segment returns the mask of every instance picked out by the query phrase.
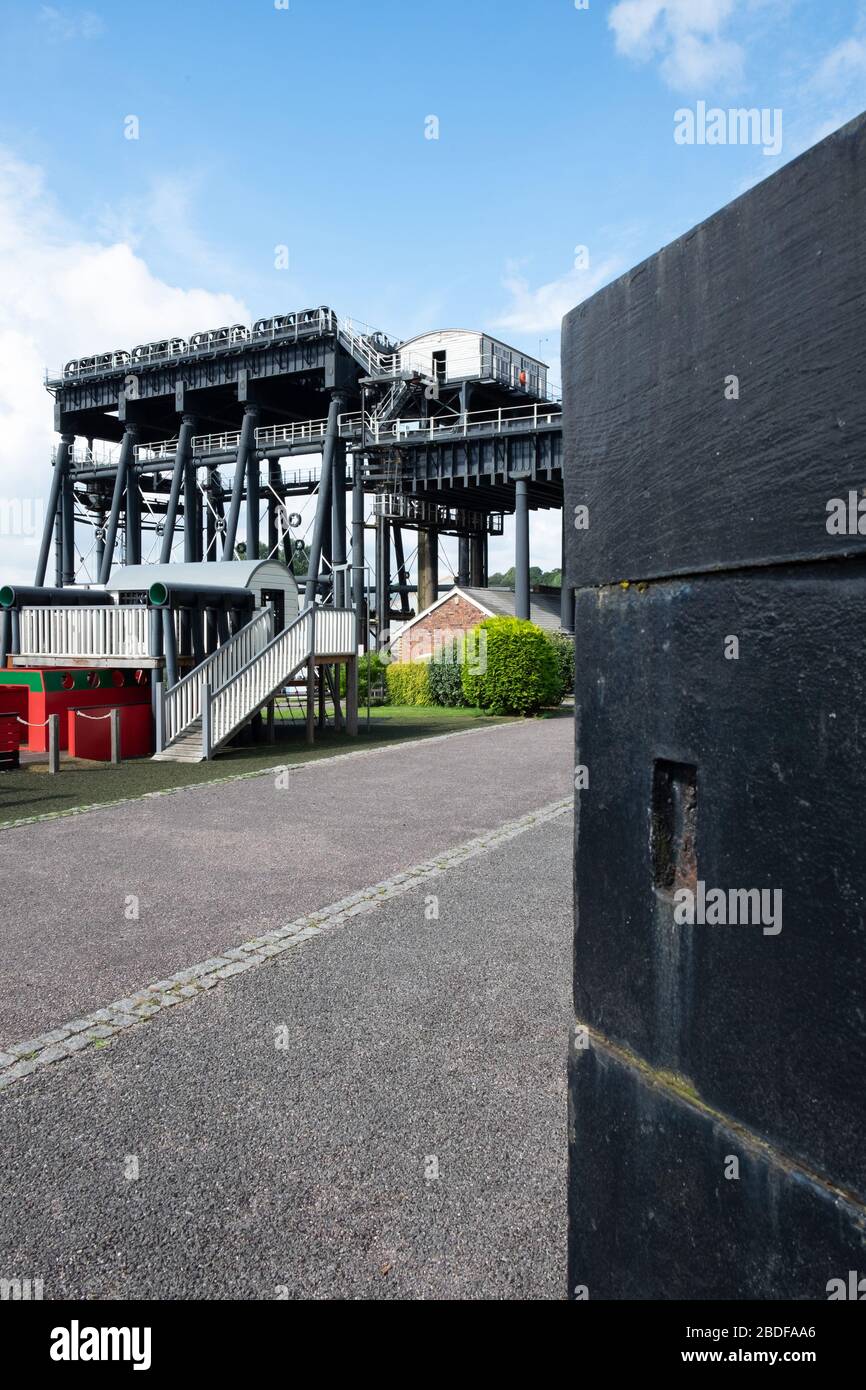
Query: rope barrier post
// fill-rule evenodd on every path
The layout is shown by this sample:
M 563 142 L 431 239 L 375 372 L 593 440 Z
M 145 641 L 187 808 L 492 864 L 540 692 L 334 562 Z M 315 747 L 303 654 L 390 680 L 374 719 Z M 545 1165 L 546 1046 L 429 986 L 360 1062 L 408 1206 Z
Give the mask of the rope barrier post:
M 50 714 L 47 721 L 48 729 L 48 752 L 49 774 L 58 775 L 60 771 L 60 716 L 56 714 Z
M 110 760 L 112 765 L 118 766 L 121 760 L 120 737 L 120 711 L 118 707 L 111 710 L 110 719 Z

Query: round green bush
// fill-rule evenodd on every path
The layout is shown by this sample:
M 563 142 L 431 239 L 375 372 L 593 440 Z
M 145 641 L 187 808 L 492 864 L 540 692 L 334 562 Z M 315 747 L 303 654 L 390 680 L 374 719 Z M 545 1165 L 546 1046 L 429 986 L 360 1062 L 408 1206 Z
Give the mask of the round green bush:
M 488 618 L 466 636 L 462 669 L 462 688 L 468 702 L 491 714 L 532 714 L 543 708 L 560 704 L 563 692 L 563 683 L 556 655 L 546 633 L 531 622 L 508 617 Z

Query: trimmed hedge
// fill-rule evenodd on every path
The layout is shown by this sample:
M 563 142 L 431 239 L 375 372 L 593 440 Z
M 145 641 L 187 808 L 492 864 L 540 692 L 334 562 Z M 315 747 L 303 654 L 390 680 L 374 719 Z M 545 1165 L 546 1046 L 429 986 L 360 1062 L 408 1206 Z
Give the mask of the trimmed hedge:
M 563 685 L 564 693 L 573 693 L 574 689 L 575 667 L 575 640 L 573 636 L 559 632 L 547 634 L 555 652 Z
M 556 654 L 547 634 L 531 622 L 508 617 L 499 617 L 485 620 L 467 636 L 462 675 L 462 686 L 465 699 L 491 714 L 532 714 L 545 707 L 560 704 L 563 692 L 563 683 Z
M 430 705 L 431 699 L 428 678 L 428 668 L 425 662 L 391 662 L 384 668 L 389 702 L 396 705 Z

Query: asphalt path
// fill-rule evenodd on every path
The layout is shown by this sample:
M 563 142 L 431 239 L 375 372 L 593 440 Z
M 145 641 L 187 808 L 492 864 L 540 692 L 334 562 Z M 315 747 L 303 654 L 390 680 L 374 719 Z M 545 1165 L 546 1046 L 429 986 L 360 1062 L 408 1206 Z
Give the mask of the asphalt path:
M 573 721 L 566 717 L 503 725 L 296 767 L 282 777 L 266 775 L 220 785 L 204 785 L 66 818 L 0 831 L 4 889 L 0 901 L 0 1048 L 60 1026 L 166 976 L 318 908 L 571 792 Z
M 0 1276 L 44 1279 L 44 1298 L 256 1299 L 337 1298 L 564 1298 L 565 1290 L 566 1037 L 570 1014 L 572 818 L 566 813 L 524 830 L 514 838 L 119 1035 L 18 1081 L 0 1094 Z M 43 934 L 66 884 L 68 931 L 40 939 L 60 951 L 56 977 L 38 967 L 19 932 L 25 968 L 52 985 L 52 1015 L 117 992 L 125 966 L 140 986 L 166 966 L 194 962 L 233 924 L 240 935 L 378 876 L 553 800 L 569 787 L 570 730 L 552 721 L 468 736 L 357 763 L 350 786 L 337 763 L 300 778 L 298 804 L 318 811 L 298 821 L 260 779 L 152 803 L 22 831 L 23 843 L 44 849 L 27 869 Z M 141 889 L 160 944 L 120 953 L 111 969 L 100 962 L 101 933 L 118 928 L 109 905 L 130 888 L 135 847 L 164 854 Z M 72 866 L 93 860 L 101 844 L 106 877 L 93 883 L 89 908 Z M 242 865 L 251 846 L 262 856 L 259 877 L 217 869 L 227 847 Z M 178 872 L 175 897 L 160 886 L 171 866 Z M 66 837 L 61 869 L 46 851 Z M 195 844 L 194 869 L 178 841 Z

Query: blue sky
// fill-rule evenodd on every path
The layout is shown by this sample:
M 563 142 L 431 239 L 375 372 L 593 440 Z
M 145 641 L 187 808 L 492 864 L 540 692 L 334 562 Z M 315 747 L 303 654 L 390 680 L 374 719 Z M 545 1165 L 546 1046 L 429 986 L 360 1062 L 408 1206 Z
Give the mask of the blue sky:
M 593 0 L 582 10 L 571 0 L 290 0 L 287 10 L 268 0 L 148 0 L 147 4 L 4 3 L 0 20 L 0 491 L 34 490 L 38 441 L 40 488 L 47 478 L 51 402 L 40 394 L 43 362 L 217 324 L 228 311 L 246 317 L 324 302 L 402 337 L 432 327 L 483 327 L 556 364 L 561 314 L 866 106 L 866 5 L 852 0 Z M 778 158 L 754 146 L 678 146 L 673 139 L 675 110 L 697 103 L 782 109 L 785 142 Z M 558 519 L 539 532 L 538 562 L 554 563 Z M 288 247 L 289 269 L 274 268 L 277 246 Z M 124 138 L 127 117 L 138 117 L 139 139 Z M 588 265 L 575 268 L 575 247 L 588 247 Z M 439 121 L 438 140 L 424 138 L 430 116 Z

